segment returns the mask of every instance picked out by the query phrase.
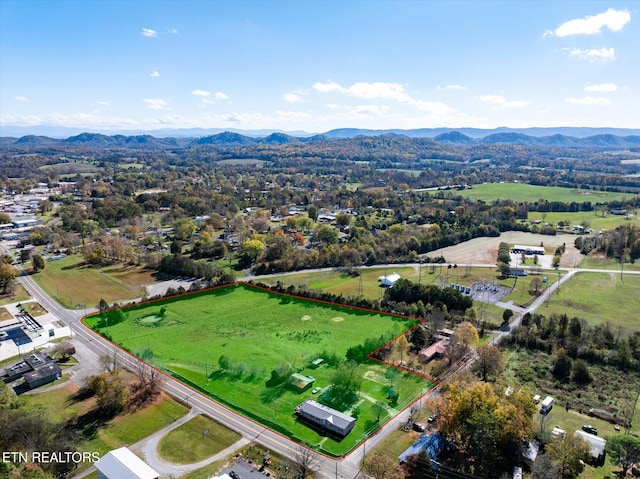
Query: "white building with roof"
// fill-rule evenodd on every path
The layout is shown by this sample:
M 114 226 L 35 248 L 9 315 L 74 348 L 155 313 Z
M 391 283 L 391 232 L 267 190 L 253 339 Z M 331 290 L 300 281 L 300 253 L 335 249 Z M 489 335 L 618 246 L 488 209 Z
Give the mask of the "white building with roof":
M 400 279 L 400 275 L 394 272 L 392 274 L 379 277 L 378 280 L 381 284 L 382 286 L 386 286 L 388 287 L 392 286 Z
M 160 474 L 148 465 L 126 447 L 122 447 L 111 451 L 105 455 L 95 463 L 99 479 L 158 479 Z

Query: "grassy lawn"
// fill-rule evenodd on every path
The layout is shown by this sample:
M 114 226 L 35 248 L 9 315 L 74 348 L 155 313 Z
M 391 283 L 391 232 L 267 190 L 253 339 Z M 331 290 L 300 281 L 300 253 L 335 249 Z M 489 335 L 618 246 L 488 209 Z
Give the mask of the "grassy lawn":
M 208 417 L 200 415 L 171 431 L 162 438 L 158 446 L 158 452 L 165 459 L 174 463 L 187 464 L 198 462 L 212 456 L 230 446 L 239 440 L 241 436 Z
M 267 384 L 272 370 L 288 363 L 302 374 L 315 377 L 314 386 L 325 388 L 330 384 L 334 369 L 326 364 L 312 370 L 308 364 L 316 358 L 335 356 L 343 358 L 348 348 L 362 344 L 367 337 L 380 345 L 416 324 L 409 319 L 280 295 L 244 285 L 226 287 L 121 309 L 117 314 L 111 312 L 113 322 L 106 327 L 98 314 L 86 319 L 90 327 L 102 326 L 100 330 L 122 346 L 205 392 L 215 399 L 268 426 L 330 454 L 339 455 L 346 453 L 379 426 L 373 404 L 378 400 L 385 402 L 390 382 L 386 377 L 389 366 L 370 360 L 356 367 L 356 374 L 362 378 L 361 396 L 357 404 L 360 414 L 354 430 L 342 441 L 326 438 L 295 420 L 293 410 L 304 400 L 321 397 L 308 390 L 300 392 L 280 385 Z M 431 388 L 432 382 L 418 376 L 403 373 L 394 378 L 393 388 L 400 393 L 399 406 L 388 407 L 380 421 L 415 399 L 421 390 Z M 223 370 L 217 360 L 223 355 L 228 358 L 230 365 Z
M 86 267 L 82 264 L 83 260 L 82 255 L 74 255 L 55 261 L 48 261 L 44 270 L 32 276 L 36 282 L 60 303 L 67 307 L 77 308 L 79 304 L 85 304 L 89 306 L 96 306 L 102 298 L 109 303 L 141 297 L 145 294 L 142 285 L 153 281 L 151 273 L 136 267 L 129 267 L 118 265 L 99 268 Z
M 618 273 L 602 273 L 580 273 L 575 275 L 567 282 L 563 284 L 559 294 L 553 294 L 550 302 L 539 308 L 538 312 L 545 315 L 566 313 L 570 318 L 574 316 L 587 320 L 592 325 L 610 321 L 615 329 L 620 327 L 627 332 L 640 330 L 640 323 L 638 323 L 638 312 L 640 308 L 640 275 L 625 275 L 621 278 Z
M 152 433 L 170 424 L 187 413 L 187 408 L 169 397 L 162 395 L 157 401 L 145 408 L 132 413 L 123 413 L 104 423 L 86 425 L 85 435 L 92 431 L 79 445 L 78 450 L 89 452 L 99 452 L 101 456 L 113 449 L 127 445 L 132 445 Z M 82 417 L 93 410 L 95 406 L 95 398 L 87 398 L 79 400 L 74 399 L 74 395 L 78 392 L 79 387 L 74 384 L 68 384 L 61 388 L 36 394 L 26 394 L 21 396 L 22 400 L 29 406 L 36 408 L 42 408 L 53 421 L 60 424 L 78 419 L 82 423 Z M 84 469 L 90 466 L 90 463 L 81 463 L 80 468 Z
M 166 396 L 161 396 L 160 400 L 145 408 L 132 413 L 124 413 L 117 416 L 96 432 L 95 436 L 82 444 L 80 450 L 92 452 L 97 451 L 101 456 L 113 449 L 127 445 L 131 445 L 141 440 L 152 433 L 169 425 L 187 413 L 187 408 L 174 400 Z
M 61 388 L 37 394 L 27 394 L 21 396 L 23 401 L 27 404 L 34 407 L 41 407 L 46 411 L 50 419 L 57 423 L 61 423 L 84 414 L 93 408 L 95 404 L 95 400 L 91 398 L 81 401 L 74 401 L 72 398 L 79 388 L 76 384 L 68 384 Z
M 612 201 L 633 198 L 633 194 L 554 187 L 541 186 L 518 183 L 485 183 L 477 185 L 473 185 L 472 189 L 456 191 L 445 191 L 445 194 L 449 193 L 487 202 L 497 199 L 503 200 L 510 199 L 516 202 L 535 202 L 541 199 L 551 202 L 556 201 L 568 203 L 575 202 L 580 203 L 590 201 L 594 203 L 598 202 L 602 203 Z
M 591 269 L 606 269 L 619 271 L 621 267 L 620 263 L 615 258 L 607 258 L 603 256 L 597 256 L 589 255 L 584 258 L 580 264 L 580 268 Z M 623 269 L 625 271 L 640 271 L 640 261 L 633 264 L 629 263 L 625 263 Z
M 600 214 L 593 211 L 586 211 L 584 212 L 529 212 L 527 220 L 531 221 L 538 220 L 555 225 L 562 221 L 570 226 L 564 228 L 568 232 L 572 232 L 572 226 L 579 225 L 583 222 L 588 222 L 590 229 L 594 231 L 615 229 L 618 225 L 630 224 L 640 225 L 640 220 L 637 216 L 626 220 L 626 216 L 608 214 L 604 217 Z
M 371 299 L 379 299 L 384 292 L 378 281 L 378 277 L 395 272 L 402 277 L 417 282 L 419 275 L 417 268 L 400 266 L 393 268 L 379 268 L 361 269 L 360 277 L 354 277 L 341 270 L 327 271 L 311 273 L 287 274 L 275 277 L 257 279 L 264 284 L 274 285 L 279 281 L 285 285 L 305 286 L 311 289 L 322 290 L 336 294 L 342 294 L 346 296 L 358 296 L 361 290 L 364 297 Z M 423 267 L 422 280 L 426 282 L 426 267 Z
M 27 300 L 29 296 L 24 288 L 21 284 L 16 284 L 13 292 L 9 295 L 4 295 L 0 297 L 0 306 L 3 305 L 10 304 Z

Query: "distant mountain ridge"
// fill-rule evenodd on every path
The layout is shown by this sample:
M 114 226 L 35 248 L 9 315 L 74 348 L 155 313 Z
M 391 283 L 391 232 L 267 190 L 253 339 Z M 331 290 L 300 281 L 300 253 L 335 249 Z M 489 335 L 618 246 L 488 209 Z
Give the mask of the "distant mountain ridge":
M 473 137 L 462 132 L 470 129 L 451 130 L 432 136 L 410 136 L 394 131 L 388 131 L 383 134 L 354 134 L 376 132 L 371 130 L 334 130 L 323 135 L 298 137 L 279 132 L 275 132 L 263 137 L 255 137 L 227 131 L 197 138 L 179 137 L 157 137 L 150 135 L 108 135 L 84 132 L 64 139 L 57 139 L 44 136 L 29 135 L 18 138 L 12 137 L 0 137 L 0 147 L 74 147 L 159 150 L 215 146 L 240 147 L 254 145 L 278 145 L 295 143 L 330 142 L 369 137 L 377 138 L 402 139 L 412 142 L 428 140 L 445 145 L 462 146 L 505 144 L 539 147 L 614 149 L 636 148 L 640 146 L 640 130 L 633 130 L 639 134 L 623 136 L 601 132 L 608 129 L 594 129 L 599 133 L 585 137 L 572 136 L 556 133 L 544 136 L 529 135 L 512 130 L 494 132 L 482 137 Z M 558 129 L 544 129 L 553 131 Z M 415 133 L 419 130 L 410 130 Z
M 57 139 L 64 139 L 86 133 L 116 136 L 152 136 L 156 138 L 172 137 L 177 139 L 188 138 L 199 138 L 229 132 L 256 138 L 263 138 L 275 133 L 279 133 L 297 138 L 307 138 L 320 135 L 330 138 L 350 138 L 358 136 L 379 136 L 392 134 L 410 137 L 419 137 L 434 138 L 438 136 L 454 132 L 476 139 L 480 139 L 492 134 L 503 133 L 518 133 L 535 137 L 544 137 L 557 135 L 570 136 L 580 138 L 601 135 L 629 136 L 640 135 L 640 129 L 625 128 L 563 127 L 548 127 L 514 128 L 502 127 L 491 129 L 468 128 L 464 127 L 456 128 L 445 127 L 435 128 L 407 129 L 386 129 L 382 130 L 349 128 L 334 129 L 324 133 L 311 133 L 303 131 L 287 131 L 272 129 L 251 130 L 212 128 L 184 128 L 148 130 L 99 130 L 49 126 L 44 125 L 27 127 L 8 125 L 0 125 L 0 137 L 9 137 L 20 138 L 26 136 L 44 136 Z

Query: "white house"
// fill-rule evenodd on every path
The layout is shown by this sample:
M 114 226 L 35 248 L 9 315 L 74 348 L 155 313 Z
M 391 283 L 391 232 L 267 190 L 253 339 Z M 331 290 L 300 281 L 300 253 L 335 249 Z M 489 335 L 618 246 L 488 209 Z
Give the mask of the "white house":
M 153 469 L 126 447 L 122 447 L 111 451 L 105 455 L 95 463 L 99 479 L 158 479 L 160 474 Z
M 394 272 L 395 273 L 393 273 L 389 275 L 379 277 L 378 280 L 381 284 L 382 286 L 386 286 L 388 287 L 392 286 L 400 279 L 400 275 Z

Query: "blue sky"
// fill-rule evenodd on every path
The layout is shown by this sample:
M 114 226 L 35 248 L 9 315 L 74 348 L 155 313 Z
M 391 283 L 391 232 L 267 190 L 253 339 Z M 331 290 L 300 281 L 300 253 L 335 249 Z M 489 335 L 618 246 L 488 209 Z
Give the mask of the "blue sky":
M 387 128 L 584 126 L 640 128 L 640 3 L 635 0 L 623 1 L 347 1 L 234 1 L 0 0 L 0 125 L 53 125 L 97 130 L 183 128 L 281 129 L 320 132 L 343 127 L 383 129 Z

